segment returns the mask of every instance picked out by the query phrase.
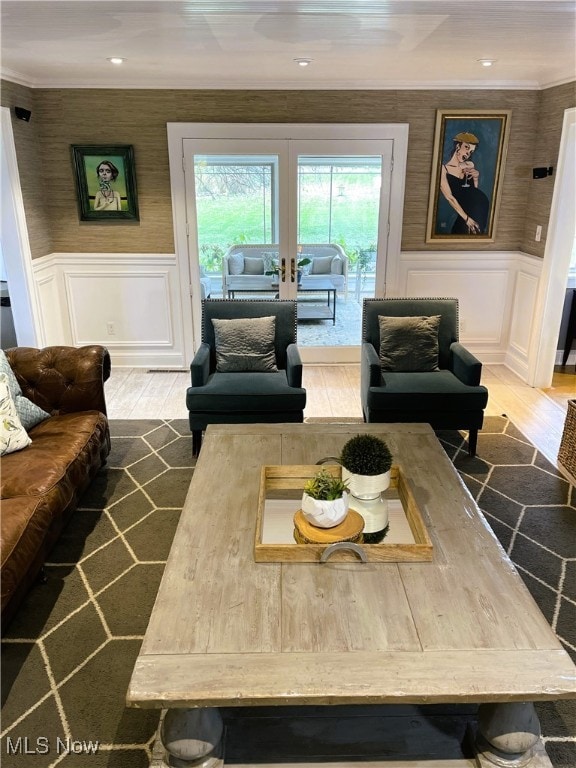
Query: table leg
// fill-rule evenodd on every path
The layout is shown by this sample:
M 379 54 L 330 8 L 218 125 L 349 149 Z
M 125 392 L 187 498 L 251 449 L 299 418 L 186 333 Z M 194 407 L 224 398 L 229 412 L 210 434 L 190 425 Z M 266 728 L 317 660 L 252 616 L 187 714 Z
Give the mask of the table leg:
M 504 768 L 542 768 L 551 764 L 543 748 L 540 737 L 540 724 L 533 704 L 529 702 L 512 702 L 480 705 L 478 713 L 478 728 L 475 746 L 479 768 L 492 768 L 496 766 Z
M 162 743 L 167 753 L 166 757 L 167 765 L 173 768 L 217 768 L 222 765 L 221 757 L 221 746 L 223 731 L 222 717 L 218 708 L 183 709 L 170 709 L 166 712 L 161 729 L 161 737 Z

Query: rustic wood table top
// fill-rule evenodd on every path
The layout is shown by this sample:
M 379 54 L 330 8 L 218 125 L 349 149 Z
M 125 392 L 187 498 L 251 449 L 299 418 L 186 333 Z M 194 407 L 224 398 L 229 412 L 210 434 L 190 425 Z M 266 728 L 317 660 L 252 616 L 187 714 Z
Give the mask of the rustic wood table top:
M 408 424 L 275 424 L 209 426 L 193 478 L 155 605 L 129 687 L 128 704 L 142 707 L 231 706 L 301 704 L 429 704 L 443 702 L 511 702 L 576 697 L 576 668 L 551 629 L 428 425 Z M 271 464 L 313 464 L 327 455 L 337 455 L 345 441 L 360 431 L 378 434 L 387 440 L 394 459 L 408 479 L 432 541 L 434 555 L 431 562 L 379 563 L 257 563 L 254 559 L 254 540 L 261 466 Z

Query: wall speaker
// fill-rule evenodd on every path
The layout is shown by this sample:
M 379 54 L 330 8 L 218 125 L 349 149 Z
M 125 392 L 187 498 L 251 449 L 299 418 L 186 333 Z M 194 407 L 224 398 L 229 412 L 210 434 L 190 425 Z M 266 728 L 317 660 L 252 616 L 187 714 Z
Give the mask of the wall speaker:
M 553 174 L 553 167 L 552 166 L 548 167 L 541 167 L 533 168 L 533 179 L 537 179 L 544 178 Z
M 24 108 L 18 107 L 13 108 L 15 112 L 15 116 L 19 119 L 29 122 L 31 118 L 31 111 Z

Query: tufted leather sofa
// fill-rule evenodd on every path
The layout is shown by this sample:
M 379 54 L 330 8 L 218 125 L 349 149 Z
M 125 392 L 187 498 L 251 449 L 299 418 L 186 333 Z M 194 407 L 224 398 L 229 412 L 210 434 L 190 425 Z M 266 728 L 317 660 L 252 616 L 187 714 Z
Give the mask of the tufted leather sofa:
M 49 552 L 76 506 L 81 495 L 106 459 L 110 449 L 110 437 L 104 393 L 104 381 L 110 376 L 110 355 L 103 346 L 93 345 L 80 348 L 57 346 L 40 349 L 21 347 L 6 350 L 6 356 L 26 397 L 52 415 L 28 431 L 33 443 L 22 450 L 3 456 L 0 463 L 1 514 L 0 529 L 2 627 L 6 626 L 24 595 L 36 578 Z

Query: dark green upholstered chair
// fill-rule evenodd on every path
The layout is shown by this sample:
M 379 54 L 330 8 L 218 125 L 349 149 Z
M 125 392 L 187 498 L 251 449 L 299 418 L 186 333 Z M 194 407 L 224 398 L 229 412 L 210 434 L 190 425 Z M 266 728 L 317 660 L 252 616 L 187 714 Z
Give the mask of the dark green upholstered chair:
M 435 429 L 461 429 L 469 431 L 468 444 L 469 454 L 473 456 L 476 452 L 478 430 L 482 427 L 484 410 L 488 399 L 488 391 L 480 382 L 482 364 L 458 342 L 458 299 L 420 298 L 393 298 L 389 299 L 365 299 L 363 305 L 361 368 L 361 398 L 365 422 L 427 422 Z M 418 370 L 419 344 L 410 351 L 410 341 L 403 339 L 403 345 L 412 359 L 412 365 L 399 363 L 397 369 L 387 361 L 387 367 L 394 370 L 384 370 L 381 363 L 381 338 L 379 317 L 429 317 L 440 315 L 438 331 L 438 370 Z M 394 332 L 386 335 L 383 347 L 385 356 L 394 337 Z M 393 359 L 395 350 L 390 350 Z M 396 321 L 385 321 L 396 325 Z
M 191 386 L 187 391 L 186 401 L 193 440 L 193 451 L 196 456 L 200 450 L 203 430 L 210 424 L 303 422 L 306 392 L 302 387 L 302 363 L 296 343 L 296 302 L 288 300 L 235 300 L 213 299 L 202 301 L 202 342 L 191 364 Z M 274 349 L 277 371 L 267 372 L 248 370 L 252 364 L 246 360 L 246 370 L 230 372 L 217 371 L 216 338 L 213 320 L 238 320 L 242 318 L 260 318 L 275 316 Z M 241 358 L 239 368 L 244 368 Z

